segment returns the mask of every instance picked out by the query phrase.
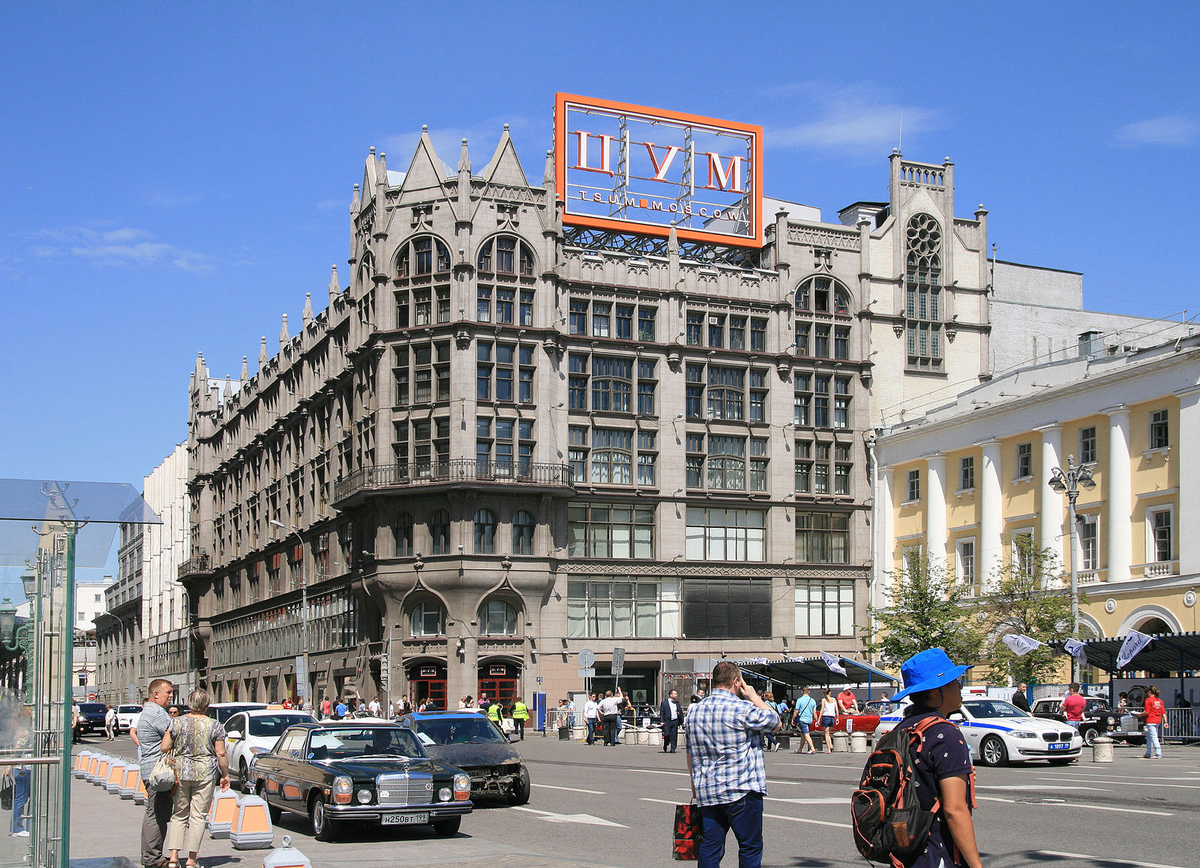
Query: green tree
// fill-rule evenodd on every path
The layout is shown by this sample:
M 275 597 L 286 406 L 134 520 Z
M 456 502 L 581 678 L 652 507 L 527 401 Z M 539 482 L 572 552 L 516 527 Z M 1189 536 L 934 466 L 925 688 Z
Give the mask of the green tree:
M 1042 682 L 1056 678 L 1061 664 L 1060 652 L 1044 645 L 1023 656 L 1016 655 L 1003 643 L 1006 634 L 1021 634 L 1046 643 L 1069 637 L 1071 628 L 1071 608 L 1069 591 L 1063 589 L 1056 556 L 1051 549 L 1037 549 L 1028 535 L 1018 535 L 1012 540 L 1014 556 L 1011 562 L 1000 570 L 986 601 L 991 629 L 987 649 L 992 679 L 1000 683 Z
M 980 660 L 986 636 L 977 618 L 978 605 L 967 586 L 948 577 L 943 565 L 933 564 L 915 552 L 905 553 L 905 570 L 891 575 L 890 606 L 870 610 L 877 623 L 876 631 L 865 644 L 866 650 L 880 655 L 885 664 L 898 668 L 903 661 L 921 651 L 941 646 L 955 663 L 975 663 Z

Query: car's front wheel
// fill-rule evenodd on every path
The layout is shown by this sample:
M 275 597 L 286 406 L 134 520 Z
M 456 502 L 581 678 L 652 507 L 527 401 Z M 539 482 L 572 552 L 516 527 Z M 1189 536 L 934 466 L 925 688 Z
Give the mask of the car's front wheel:
M 249 773 L 247 765 L 243 758 L 239 762 L 239 784 L 242 791 L 248 793 L 251 791 Z
M 980 747 L 980 757 L 983 764 L 992 767 L 1006 764 L 1008 757 L 1007 750 L 1001 738 L 993 735 L 985 738 Z
M 324 802 L 320 794 L 316 793 L 311 799 L 309 815 L 312 832 L 315 839 L 324 842 L 331 842 L 336 840 L 337 822 L 329 816 Z
M 1090 747 L 1093 745 L 1094 741 L 1100 734 L 1099 730 L 1095 727 L 1086 727 L 1081 731 L 1081 735 L 1085 744 Z
M 449 837 L 457 834 L 461 824 L 461 817 L 457 816 L 449 819 L 435 822 L 432 824 L 435 832 L 438 836 L 445 837 Z
M 519 774 L 514 782 L 507 800 L 510 805 L 523 805 L 528 802 L 531 794 L 531 781 L 527 768 L 522 765 Z

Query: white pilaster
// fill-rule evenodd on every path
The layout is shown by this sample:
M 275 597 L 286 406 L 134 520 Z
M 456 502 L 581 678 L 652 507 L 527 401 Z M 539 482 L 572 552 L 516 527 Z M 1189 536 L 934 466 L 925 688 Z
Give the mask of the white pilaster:
M 986 589 L 994 583 L 1003 565 L 1003 505 L 1001 487 L 1001 440 L 990 439 L 977 443 L 982 452 L 982 463 L 980 483 L 980 517 L 979 574 L 981 587 Z
M 1179 480 L 1179 505 L 1176 526 L 1180 528 L 1192 527 L 1195 520 L 1200 517 L 1200 449 L 1194 437 L 1186 436 L 1182 432 L 1196 432 L 1200 423 L 1200 385 L 1175 392 L 1180 402 L 1179 430 L 1178 443 L 1172 443 L 1172 460 L 1177 461 Z M 1200 545 L 1192 545 L 1190 534 L 1178 533 L 1177 550 L 1180 562 L 1180 575 L 1200 573 Z
M 926 549 L 930 566 L 946 566 L 947 515 L 945 487 L 945 456 L 940 453 L 931 453 L 925 457 L 928 471 L 927 476 L 926 519 Z
M 878 472 L 878 488 L 876 494 L 879 502 L 877 510 L 878 522 L 874 555 L 873 560 L 872 607 L 883 608 L 888 604 L 887 590 L 891 581 L 889 575 L 895 569 L 894 558 L 895 545 L 894 532 L 894 498 L 893 494 L 894 470 L 889 467 L 881 467 Z
M 1061 443 L 1062 425 L 1052 424 L 1034 429 L 1041 433 L 1042 441 L 1038 507 L 1040 523 L 1036 544 L 1039 549 L 1051 548 L 1056 556 L 1059 568 L 1066 569 L 1069 565 L 1067 558 L 1067 546 L 1069 538 L 1064 538 L 1062 496 L 1054 491 L 1049 485 L 1052 470 L 1065 467 L 1061 454 Z
M 1108 529 L 1106 581 L 1113 582 L 1127 581 L 1130 577 L 1132 558 L 1132 515 L 1130 439 L 1129 434 L 1130 412 L 1128 407 L 1124 404 L 1102 409 L 1109 418 L 1109 440 L 1108 461 L 1105 478 L 1107 509 L 1106 524 Z

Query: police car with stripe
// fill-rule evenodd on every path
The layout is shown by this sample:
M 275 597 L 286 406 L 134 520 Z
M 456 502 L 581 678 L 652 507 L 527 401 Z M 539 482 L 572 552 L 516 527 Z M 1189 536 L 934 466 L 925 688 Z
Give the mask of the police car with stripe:
M 960 726 L 974 761 L 989 766 L 1043 759 L 1057 765 L 1064 765 L 1079 759 L 1084 741 L 1074 728 L 1061 722 L 1034 717 L 1003 700 L 984 697 L 964 698 L 961 710 L 950 714 L 949 718 Z M 909 704 L 906 699 L 899 708 L 882 717 L 874 735 L 877 740 L 896 726 L 903 718 Z

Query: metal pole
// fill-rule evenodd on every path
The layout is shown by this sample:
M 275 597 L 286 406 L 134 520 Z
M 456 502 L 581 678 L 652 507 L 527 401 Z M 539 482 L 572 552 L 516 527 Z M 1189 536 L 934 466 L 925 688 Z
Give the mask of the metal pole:
M 1075 547 L 1076 541 L 1076 502 L 1079 494 L 1078 487 L 1072 484 L 1068 491 L 1070 533 L 1069 537 L 1070 553 L 1070 585 L 1072 632 L 1072 638 L 1079 639 L 1079 609 L 1077 568 Z M 1077 683 L 1079 679 L 1079 662 L 1077 657 L 1071 654 L 1072 664 L 1072 682 Z
M 66 528 L 66 550 L 64 584 L 64 610 L 62 614 L 62 682 L 64 690 L 62 701 L 60 788 L 60 822 L 58 856 L 59 868 L 70 868 L 70 800 L 73 775 L 71 757 L 72 733 L 73 673 L 76 537 L 79 527 L 79 522 L 68 521 L 63 523 Z

